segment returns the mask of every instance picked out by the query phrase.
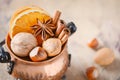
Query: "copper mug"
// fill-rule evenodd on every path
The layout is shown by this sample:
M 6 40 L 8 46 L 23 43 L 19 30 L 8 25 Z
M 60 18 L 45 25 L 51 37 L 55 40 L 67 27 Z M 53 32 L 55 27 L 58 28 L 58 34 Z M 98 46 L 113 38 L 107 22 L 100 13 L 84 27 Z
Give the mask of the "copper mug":
M 8 65 L 8 73 L 15 77 L 16 79 L 20 78 L 18 79 L 25 80 L 60 80 L 61 78 L 65 73 L 67 69 L 70 62 L 67 49 L 67 43 L 64 44 L 66 45 L 64 45 L 62 50 L 60 54 L 56 56 L 55 57 L 45 61 L 39 62 L 34 62 L 22 59 L 15 55 L 12 51 L 10 47 L 10 44 L 11 40 L 9 34 L 8 34 L 6 38 L 5 42 L 4 41 L 0 43 L 0 62 L 3 63 L 7 63 Z M 74 23 L 72 22 L 71 22 L 67 24 L 67 26 L 70 30 L 72 35 L 76 30 L 76 27 Z M 6 43 L 7 48 L 8 52 L 5 52 L 2 46 L 5 43 Z

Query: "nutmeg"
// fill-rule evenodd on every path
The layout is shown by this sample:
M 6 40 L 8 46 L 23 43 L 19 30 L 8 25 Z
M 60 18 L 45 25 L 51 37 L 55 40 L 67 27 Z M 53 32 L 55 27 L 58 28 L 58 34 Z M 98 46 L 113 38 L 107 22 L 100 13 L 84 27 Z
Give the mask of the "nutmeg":
M 103 48 L 99 50 L 98 50 L 96 54 L 95 55 L 94 60 L 97 64 L 102 65 L 108 65 L 112 63 L 114 61 L 115 57 L 114 53 L 111 49 L 107 48 Z
M 21 32 L 17 34 L 16 34 L 11 41 L 11 48 L 15 55 L 22 57 L 28 56 L 30 51 L 36 46 L 38 45 L 36 44 L 38 44 L 36 39 L 32 34 L 25 32 Z
M 96 67 L 92 66 L 88 68 L 87 67 L 86 73 L 86 77 L 87 75 L 88 80 L 96 80 L 99 74 L 99 73 Z
M 47 51 L 48 55 L 48 56 L 53 57 L 51 56 L 55 56 L 60 53 L 62 45 L 61 41 L 59 40 L 61 39 L 55 38 L 50 38 L 43 42 L 43 45 L 42 45 L 45 50 Z
M 29 54 L 30 59 L 35 62 L 42 61 L 46 59 L 47 59 L 47 54 L 45 50 L 43 48 L 39 47 L 35 47 Z

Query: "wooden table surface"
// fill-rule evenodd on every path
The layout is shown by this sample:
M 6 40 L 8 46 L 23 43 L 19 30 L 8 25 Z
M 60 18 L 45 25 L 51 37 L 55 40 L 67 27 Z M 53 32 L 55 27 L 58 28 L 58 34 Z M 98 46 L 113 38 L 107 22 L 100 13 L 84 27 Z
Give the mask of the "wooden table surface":
M 65 80 L 87 80 L 87 79 L 84 73 L 85 73 L 86 68 L 91 66 L 93 65 L 97 66 L 100 70 L 100 74 L 98 79 L 96 80 L 120 80 L 120 68 L 119 70 L 120 65 L 119 62 L 115 62 L 109 66 L 105 67 L 102 67 L 98 65 L 93 62 L 93 58 L 96 52 L 88 47 L 87 48 L 87 43 L 100 32 L 100 28 L 101 28 L 103 24 L 107 23 L 109 21 L 116 25 L 120 25 L 120 1 L 118 0 L 0 0 L 0 41 L 2 41 L 5 37 L 8 31 L 9 27 L 9 22 L 10 18 L 15 10 L 20 7 L 22 6 L 29 5 L 35 5 L 39 6 L 49 12 L 52 17 L 53 15 L 56 10 L 60 10 L 62 13 L 61 18 L 65 20 L 67 22 L 73 21 L 76 24 L 77 28 L 77 32 L 70 37 L 68 43 L 68 50 L 71 55 L 72 53 L 71 65 L 66 73 L 67 79 Z M 13 80 L 13 78 L 9 75 L 8 74 L 6 70 L 6 64 L 1 64 L 0 62 L 0 80 Z

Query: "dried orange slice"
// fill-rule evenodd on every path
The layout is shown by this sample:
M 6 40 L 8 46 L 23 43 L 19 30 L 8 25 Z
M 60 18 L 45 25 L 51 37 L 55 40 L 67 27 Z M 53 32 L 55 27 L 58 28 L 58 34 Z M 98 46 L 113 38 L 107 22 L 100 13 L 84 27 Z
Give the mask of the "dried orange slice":
M 47 12 L 40 8 L 33 6 L 29 6 L 31 7 L 25 7 L 21 8 L 14 13 L 10 21 L 10 29 L 9 33 L 11 38 L 13 38 L 17 33 L 22 32 L 27 32 L 32 33 L 33 31 L 31 28 L 31 26 L 35 25 L 36 23 L 37 25 L 37 19 L 38 19 L 43 23 L 51 19 L 51 18 Z

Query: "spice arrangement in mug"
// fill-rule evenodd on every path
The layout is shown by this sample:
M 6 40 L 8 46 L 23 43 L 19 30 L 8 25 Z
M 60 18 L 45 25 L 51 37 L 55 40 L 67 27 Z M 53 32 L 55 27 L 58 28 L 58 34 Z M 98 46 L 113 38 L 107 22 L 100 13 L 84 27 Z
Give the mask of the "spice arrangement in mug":
M 66 23 L 62 20 L 60 18 L 61 13 L 60 11 L 56 11 L 56 12 L 52 19 L 52 17 L 50 17 L 48 13 L 42 9 L 37 7 L 26 7 L 21 10 L 17 11 L 13 16 L 10 22 L 10 30 L 9 34 L 11 38 L 11 49 L 16 56 L 23 57 L 29 56 L 30 60 L 35 62 L 47 60 L 50 57 L 55 57 L 55 56 L 60 54 L 62 50 L 63 45 L 66 43 L 70 35 L 70 30 L 66 27 Z

